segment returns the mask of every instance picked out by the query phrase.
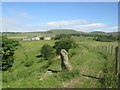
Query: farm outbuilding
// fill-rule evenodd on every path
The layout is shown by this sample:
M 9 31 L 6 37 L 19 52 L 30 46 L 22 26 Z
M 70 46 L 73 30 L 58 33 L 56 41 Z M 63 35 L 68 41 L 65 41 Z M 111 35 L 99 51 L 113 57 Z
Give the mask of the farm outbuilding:
M 40 40 L 40 37 L 36 36 L 35 36 L 30 39 L 34 40 Z
M 44 40 L 51 40 L 51 37 L 44 37 Z
M 25 41 L 30 41 L 32 39 L 28 38 L 25 38 L 21 40 Z
M 40 37 L 36 36 L 30 36 L 27 38 L 22 39 L 23 41 L 27 41 L 36 40 L 40 40 Z

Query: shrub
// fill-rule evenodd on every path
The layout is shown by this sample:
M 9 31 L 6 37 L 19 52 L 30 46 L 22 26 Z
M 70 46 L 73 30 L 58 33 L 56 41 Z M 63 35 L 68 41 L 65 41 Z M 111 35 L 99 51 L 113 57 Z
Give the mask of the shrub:
M 105 42 L 110 42 L 119 40 L 118 37 L 119 36 L 108 35 L 110 36 L 105 35 L 102 35 L 98 36 L 96 39 L 96 36 L 93 40 Z
M 69 57 L 72 57 L 77 54 L 77 50 L 75 49 L 70 49 L 69 53 Z
M 26 67 L 30 67 L 33 63 L 33 61 L 28 61 L 23 65 Z
M 55 54 L 55 51 L 54 50 L 50 45 L 46 44 L 44 45 L 43 46 L 41 50 L 41 53 L 43 57 L 47 60 L 53 58 Z
M 55 42 L 54 48 L 55 46 L 56 50 L 56 53 L 59 54 L 60 54 L 61 49 L 66 49 L 64 50 L 69 51 L 70 48 L 76 48 L 77 46 L 77 45 L 73 39 L 65 38 L 63 39 L 62 39 L 59 41 Z
M 60 76 L 63 80 L 64 81 L 65 81 L 78 76 L 80 75 L 80 71 L 77 69 L 73 70 L 69 72 L 66 72 L 62 71 L 60 75 Z
M 12 68 L 13 62 L 14 64 L 14 59 L 13 54 L 14 56 L 14 51 L 17 49 L 16 46 L 20 45 L 19 42 L 13 39 L 8 39 L 7 37 L 3 36 L 2 39 L 2 70 L 5 71 L 9 69 L 11 66 Z
M 55 37 L 55 41 L 56 40 L 64 38 L 70 38 L 71 36 L 72 35 L 63 34 L 59 34 L 61 35 L 56 35 Z

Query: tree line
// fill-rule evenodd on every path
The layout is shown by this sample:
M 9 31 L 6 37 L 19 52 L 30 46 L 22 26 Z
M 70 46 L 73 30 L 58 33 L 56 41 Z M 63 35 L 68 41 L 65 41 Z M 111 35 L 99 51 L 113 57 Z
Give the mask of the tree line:
M 16 47 L 20 45 L 20 43 L 16 40 L 12 39 L 8 39 L 6 36 L 2 36 L 2 46 L 1 44 L 2 48 L 2 53 L 1 51 L 2 57 L 2 70 L 5 71 L 12 67 L 12 66 L 14 62 L 14 56 L 13 56 L 15 52 L 14 51 L 18 48 Z
M 64 38 L 69 38 L 73 36 L 80 37 L 94 37 L 93 40 L 105 42 L 109 42 L 116 41 L 120 40 L 119 36 L 117 35 L 110 35 L 112 34 L 109 35 L 105 34 L 107 35 L 94 34 L 81 34 L 77 33 L 79 34 L 64 34 L 56 35 L 54 39 L 57 40 Z
M 109 36 L 105 35 L 101 35 L 99 36 L 94 38 L 93 40 L 105 42 L 109 42 L 116 41 L 120 40 L 118 37 L 119 36 L 107 35 Z

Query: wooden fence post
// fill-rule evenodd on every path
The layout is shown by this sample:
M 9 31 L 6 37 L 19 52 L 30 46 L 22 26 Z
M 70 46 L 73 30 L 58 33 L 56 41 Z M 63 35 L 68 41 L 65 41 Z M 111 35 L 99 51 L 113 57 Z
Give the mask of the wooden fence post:
M 102 46 L 100 47 L 101 49 L 102 52 Z
M 103 50 L 105 53 L 105 46 L 103 46 Z
M 99 50 L 99 46 L 97 46 L 97 50 Z
M 107 53 L 109 53 L 109 44 L 107 47 Z
M 103 46 L 102 47 L 102 51 L 104 51 Z
M 105 51 L 106 53 L 107 51 L 107 45 Z
M 120 89 L 120 71 L 118 74 L 118 89 Z
M 113 53 L 113 46 L 111 46 L 111 56 Z
M 115 56 L 116 64 L 115 69 L 117 71 L 115 71 L 117 75 L 119 70 L 119 66 L 118 55 L 118 46 L 116 46 L 115 51 Z
M 108 53 L 110 53 L 110 44 L 108 47 Z
M 119 55 L 120 48 L 118 46 L 118 87 L 120 90 L 120 53 Z

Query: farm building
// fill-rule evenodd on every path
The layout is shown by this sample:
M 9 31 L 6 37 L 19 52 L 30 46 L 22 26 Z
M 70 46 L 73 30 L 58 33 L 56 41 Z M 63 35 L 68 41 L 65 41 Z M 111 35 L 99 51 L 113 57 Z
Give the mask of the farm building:
M 44 37 L 44 40 L 51 40 L 51 37 Z
M 25 41 L 30 41 L 32 39 L 28 38 L 25 38 L 21 40 Z
M 40 40 L 40 37 L 36 36 L 35 36 L 30 39 L 32 40 Z
M 31 36 L 33 37 L 29 36 L 28 38 L 21 39 L 24 41 L 36 40 L 40 40 L 40 37 L 36 36 Z

